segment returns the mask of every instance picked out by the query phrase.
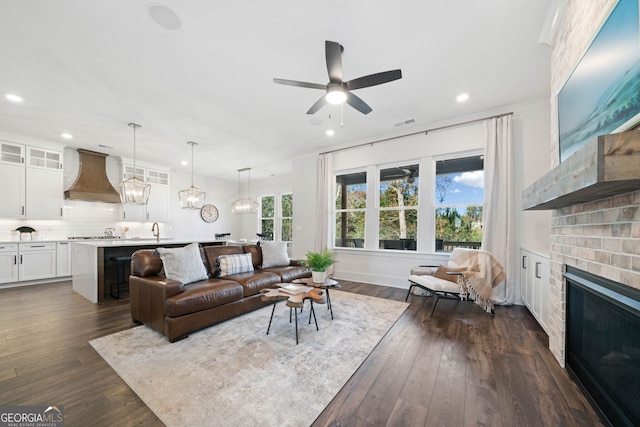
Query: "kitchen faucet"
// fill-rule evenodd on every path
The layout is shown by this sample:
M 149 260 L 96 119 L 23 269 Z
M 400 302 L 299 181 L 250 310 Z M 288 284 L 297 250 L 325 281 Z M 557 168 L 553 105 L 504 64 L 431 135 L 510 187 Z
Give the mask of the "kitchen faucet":
M 154 222 L 151 230 L 153 232 L 153 236 L 157 238 L 155 239 L 158 241 L 160 240 L 160 236 L 159 225 L 157 222 Z

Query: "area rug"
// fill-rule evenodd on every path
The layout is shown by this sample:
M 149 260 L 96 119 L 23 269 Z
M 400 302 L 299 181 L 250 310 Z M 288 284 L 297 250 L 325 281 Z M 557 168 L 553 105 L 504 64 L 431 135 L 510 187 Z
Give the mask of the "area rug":
M 282 301 L 276 307 L 269 336 L 266 332 L 272 305 L 192 334 L 186 339 L 171 344 L 161 335 L 143 325 L 91 341 L 93 347 L 167 426 L 309 426 L 348 380 L 406 309 L 409 304 L 333 290 L 331 294 L 334 317 L 333 321 L 326 305 L 314 304 L 320 330 L 316 331 L 313 320 L 308 324 L 309 304 L 305 304 L 304 311 L 298 316 L 299 346 L 295 342 L 295 323 L 289 323 L 289 310 Z

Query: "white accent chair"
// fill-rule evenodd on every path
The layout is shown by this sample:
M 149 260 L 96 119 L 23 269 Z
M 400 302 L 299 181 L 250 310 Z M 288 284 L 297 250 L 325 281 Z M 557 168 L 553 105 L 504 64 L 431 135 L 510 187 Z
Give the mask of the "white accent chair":
M 420 266 L 417 268 L 412 269 L 409 278 L 410 286 L 405 300 L 406 302 L 414 286 L 423 289 L 435 297 L 435 302 L 431 314 L 432 318 L 440 298 L 460 300 L 467 296 L 461 297 L 461 286 L 456 282 L 439 278 L 433 275 L 439 267 L 435 266 Z M 451 271 L 447 273 L 459 278 L 463 273 L 460 272 Z

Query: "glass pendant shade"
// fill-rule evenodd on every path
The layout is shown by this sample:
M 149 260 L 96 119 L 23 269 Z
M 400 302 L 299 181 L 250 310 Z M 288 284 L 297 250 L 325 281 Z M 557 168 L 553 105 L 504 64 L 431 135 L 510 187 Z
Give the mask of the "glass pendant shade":
M 240 215 L 245 214 L 256 214 L 258 206 L 258 202 L 250 198 L 242 198 L 244 199 L 239 199 L 234 202 L 231 207 L 232 214 Z
M 231 212 L 236 215 L 251 214 L 256 214 L 258 207 L 258 202 L 250 198 L 250 172 L 251 168 L 244 168 L 238 170 L 239 176 L 239 193 L 241 188 L 240 181 L 240 174 L 245 171 L 247 171 L 249 175 L 248 178 L 248 194 L 246 198 L 241 198 L 232 203 L 231 208 Z
M 120 197 L 122 205 L 123 204 L 147 205 L 150 192 L 150 184 L 139 178 L 134 174 L 137 170 L 136 165 L 136 129 L 142 127 L 139 125 L 134 123 L 130 123 L 127 125 L 133 128 L 133 142 L 134 148 L 133 167 L 134 175 L 131 177 L 122 181 L 119 186 L 120 188 Z
M 191 186 L 185 189 L 178 192 L 180 207 L 183 209 L 193 209 L 191 210 L 201 209 L 205 201 L 206 193 L 199 189 L 193 185 L 193 147 L 198 144 L 191 141 L 187 143 L 191 145 Z

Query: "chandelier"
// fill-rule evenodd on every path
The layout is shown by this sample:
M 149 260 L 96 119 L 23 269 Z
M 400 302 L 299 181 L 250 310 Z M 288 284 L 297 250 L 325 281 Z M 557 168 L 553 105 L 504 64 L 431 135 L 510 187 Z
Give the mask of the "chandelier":
M 194 160 L 193 153 L 194 147 L 198 143 L 190 141 L 186 143 L 191 145 L 191 186 L 185 189 L 178 192 L 180 204 L 181 209 L 190 209 L 194 210 L 202 208 L 206 195 L 206 193 L 200 190 L 193 185 L 193 168 Z
M 239 178 L 239 193 L 241 193 L 241 173 L 246 171 L 248 174 L 248 193 L 246 198 L 241 198 L 232 203 L 231 208 L 232 214 L 240 215 L 245 214 L 256 214 L 258 206 L 258 202 L 250 198 L 250 172 L 251 168 L 244 168 L 238 170 Z
M 133 146 L 134 150 L 133 157 L 133 176 L 122 181 L 119 186 L 120 188 L 120 196 L 122 204 L 146 205 L 148 201 L 150 190 L 150 184 L 141 179 L 136 176 L 137 169 L 136 168 L 136 129 L 142 127 L 139 125 L 134 123 L 130 123 L 127 125 L 133 128 Z

